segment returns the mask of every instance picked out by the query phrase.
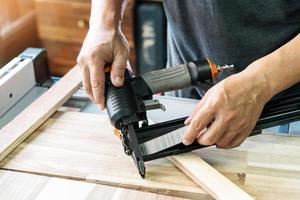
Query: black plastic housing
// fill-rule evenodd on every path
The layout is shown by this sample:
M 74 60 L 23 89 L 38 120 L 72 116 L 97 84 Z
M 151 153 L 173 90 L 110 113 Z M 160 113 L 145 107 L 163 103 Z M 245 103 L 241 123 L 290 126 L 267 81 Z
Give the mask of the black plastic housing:
M 152 95 L 153 95 L 151 91 L 145 82 L 142 78 L 138 77 L 131 78 L 127 70 L 125 76 L 124 85 L 121 87 L 115 87 L 112 83 L 110 79 L 110 73 L 106 73 L 105 95 L 106 99 L 106 108 L 112 125 L 121 131 L 122 127 L 131 123 L 135 124 L 142 120 L 146 120 L 146 111 L 143 100 L 152 99 Z
M 125 80 L 124 86 L 119 88 L 112 85 L 111 81 L 108 81 L 110 82 L 106 84 L 106 107 L 112 125 L 118 129 L 121 129 L 122 119 L 133 115 L 137 112 L 137 105 L 135 99 L 134 94 L 129 82 Z

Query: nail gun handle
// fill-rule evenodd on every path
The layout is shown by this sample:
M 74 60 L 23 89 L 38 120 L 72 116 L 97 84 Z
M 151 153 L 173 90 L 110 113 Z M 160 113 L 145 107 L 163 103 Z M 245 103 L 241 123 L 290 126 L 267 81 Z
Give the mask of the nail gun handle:
M 140 75 L 148 85 L 151 90 L 152 90 L 153 94 L 165 92 L 175 90 L 186 88 L 196 84 L 196 83 L 214 79 L 215 74 L 217 70 L 214 69 L 215 65 L 210 63 L 209 61 L 205 63 L 196 61 L 197 62 L 190 62 L 186 64 L 183 64 L 168 68 L 150 72 Z

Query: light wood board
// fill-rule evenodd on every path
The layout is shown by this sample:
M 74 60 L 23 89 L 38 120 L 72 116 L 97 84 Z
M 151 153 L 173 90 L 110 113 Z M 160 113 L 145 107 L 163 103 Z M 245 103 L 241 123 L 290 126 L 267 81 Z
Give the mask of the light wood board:
M 106 200 L 130 200 L 134 199 L 153 200 L 184 200 L 181 198 L 176 198 L 168 196 L 126 189 L 83 182 L 65 179 L 42 176 L 3 170 L 0 170 L 0 199 L 3 200 L 54 200 L 54 199 L 61 200 L 99 200 L 97 199 Z
M 180 197 L 199 199 L 212 199 L 210 195 L 197 185 L 166 159 L 163 159 L 147 163 L 147 175 L 145 180 L 141 178 L 131 157 L 126 156 L 120 140 L 113 135 L 113 129 L 110 125 L 107 115 L 101 115 L 71 112 L 58 112 L 49 119 L 36 131 L 1 163 L 2 168 L 42 175 L 52 176 L 108 185 L 153 192 Z
M 79 66 L 75 66 L 71 71 L 45 93 L 41 96 L 35 101 L 31 104 L 13 120 L 1 129 L 0 130 L 0 161 L 4 158 L 15 148 L 20 144 L 35 130 L 53 114 L 66 100 L 70 98 L 75 91 L 80 87 L 81 83 L 81 75 L 79 70 Z
M 183 154 L 169 157 L 172 163 L 185 173 L 189 177 L 195 182 L 209 192 L 212 196 L 218 200 L 254 200 L 252 197 L 237 186 L 228 179 L 223 176 L 223 175 L 208 164 L 197 155 L 194 153 L 191 152 Z
M 148 173 L 146 179 L 142 180 L 138 174 L 131 158 L 124 155 L 121 143 L 111 132 L 107 117 L 94 114 L 57 112 L 30 137 L 22 144 L 1 163 L 2 168 L 73 179 L 94 183 L 98 183 L 154 192 L 189 198 L 210 199 L 209 195 L 190 180 L 177 169 L 166 159 L 146 163 Z M 249 138 L 241 147 L 231 150 L 223 150 L 212 147 L 195 151 L 200 157 L 256 199 L 300 199 L 300 137 L 288 137 L 272 135 L 261 135 Z

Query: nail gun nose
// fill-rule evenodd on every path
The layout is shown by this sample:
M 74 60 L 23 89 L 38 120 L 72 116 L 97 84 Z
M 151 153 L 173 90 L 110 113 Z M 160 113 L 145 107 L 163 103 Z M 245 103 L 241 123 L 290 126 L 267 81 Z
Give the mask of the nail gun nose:
M 211 70 L 211 75 L 212 79 L 215 79 L 216 75 L 220 72 L 226 71 L 234 69 L 234 65 L 226 65 L 228 64 L 222 65 L 217 65 L 214 63 L 209 59 L 207 59 L 209 65 Z
M 226 65 L 220 66 L 218 64 L 217 68 L 218 72 L 221 72 L 229 70 L 233 70 L 234 69 L 234 65 L 230 65 L 224 64 Z

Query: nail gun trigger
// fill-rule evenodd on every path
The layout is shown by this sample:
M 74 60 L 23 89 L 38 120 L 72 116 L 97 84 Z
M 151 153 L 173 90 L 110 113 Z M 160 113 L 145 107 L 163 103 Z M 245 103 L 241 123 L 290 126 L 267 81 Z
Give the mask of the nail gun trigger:
M 166 109 L 164 105 L 160 103 L 158 99 L 153 99 L 149 100 L 145 100 L 143 101 L 145 106 L 146 111 L 147 110 L 151 110 L 160 109 L 163 111 L 166 111 Z

